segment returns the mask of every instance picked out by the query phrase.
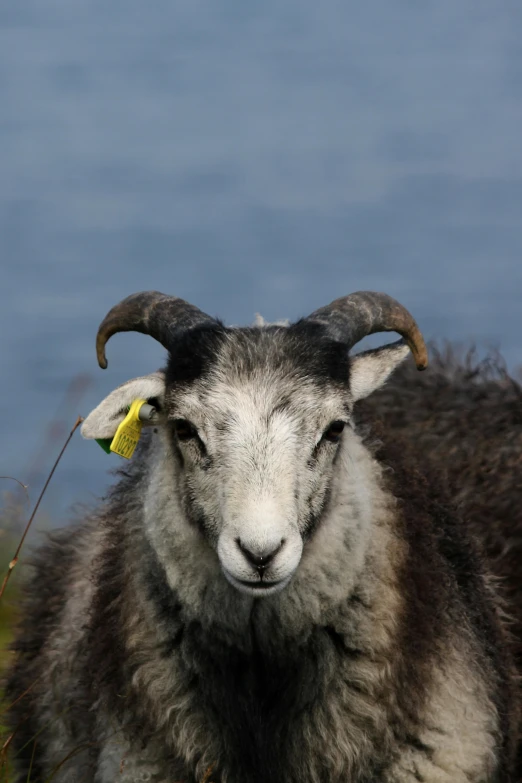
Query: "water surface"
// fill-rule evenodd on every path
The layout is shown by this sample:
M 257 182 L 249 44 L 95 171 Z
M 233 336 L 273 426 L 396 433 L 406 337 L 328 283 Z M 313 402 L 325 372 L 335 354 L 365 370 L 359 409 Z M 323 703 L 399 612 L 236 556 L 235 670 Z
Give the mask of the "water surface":
M 109 368 L 104 374 L 95 363 L 94 338 L 99 321 L 113 304 L 133 291 L 152 288 L 183 296 L 230 323 L 249 323 L 258 311 L 269 319 L 298 317 L 353 289 L 387 290 L 410 307 L 427 336 L 499 345 L 511 368 L 522 362 L 520 310 L 522 287 L 522 6 L 519 1 L 445 0 L 425 2 L 373 0 L 364 4 L 307 0 L 248 4 L 238 0 L 180 2 L 127 0 L 28 0 L 0 5 L 0 252 L 2 275 L 1 339 L 2 387 L 0 472 L 26 479 L 32 461 L 49 464 L 58 449 L 58 440 L 42 449 L 42 439 L 72 377 L 87 372 L 91 383 L 77 408 L 61 411 L 69 424 L 120 382 L 160 366 L 164 351 L 140 335 L 116 336 L 108 348 Z M 103 490 L 112 458 L 77 436 L 59 470 L 46 505 L 60 517 L 73 499 L 87 500 Z

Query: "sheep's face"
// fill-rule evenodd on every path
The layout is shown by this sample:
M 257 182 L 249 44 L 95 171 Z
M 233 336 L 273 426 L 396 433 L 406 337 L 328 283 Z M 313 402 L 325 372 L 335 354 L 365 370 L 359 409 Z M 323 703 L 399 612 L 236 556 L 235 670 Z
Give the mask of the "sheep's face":
M 178 486 L 187 518 L 198 527 L 217 553 L 224 575 L 239 590 L 257 595 L 265 595 L 281 589 L 288 583 L 299 563 L 304 543 L 312 535 L 328 501 L 330 481 L 351 409 L 348 382 L 347 352 L 331 344 L 316 356 L 299 356 L 292 333 L 285 329 L 227 332 L 216 341 L 212 359 L 198 378 L 180 382 L 180 363 L 174 355 L 167 379 L 165 406 L 169 431 L 177 460 Z M 337 373 L 324 374 L 332 358 L 338 368 Z M 324 357 L 326 349 L 335 356 Z
M 152 387 L 134 391 L 132 395 L 158 399 L 172 457 L 172 476 L 185 521 L 200 534 L 217 555 L 224 576 L 236 589 L 254 596 L 268 595 L 285 588 L 298 567 L 303 549 L 314 534 L 331 499 L 332 480 L 351 437 L 350 419 L 354 400 L 379 385 L 408 350 L 401 347 L 393 361 L 383 359 L 390 351 L 379 354 L 381 359 L 350 364 L 345 347 L 325 338 L 320 328 L 298 324 L 292 327 L 200 330 L 190 335 L 172 351 L 165 377 L 156 373 Z M 89 419 L 83 425 L 86 437 L 106 437 L 101 432 L 91 434 Z

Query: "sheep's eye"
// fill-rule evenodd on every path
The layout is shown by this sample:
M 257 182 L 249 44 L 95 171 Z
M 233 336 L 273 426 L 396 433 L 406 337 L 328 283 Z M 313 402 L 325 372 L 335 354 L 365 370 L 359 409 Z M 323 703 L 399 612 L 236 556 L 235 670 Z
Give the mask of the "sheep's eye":
M 195 427 L 187 420 L 181 419 L 175 419 L 173 423 L 175 433 L 180 441 L 187 441 L 193 438 L 197 437 L 197 431 Z
M 334 443 L 338 443 L 340 439 L 345 426 L 345 422 L 338 420 L 332 422 L 323 434 L 323 440 L 325 440 Z

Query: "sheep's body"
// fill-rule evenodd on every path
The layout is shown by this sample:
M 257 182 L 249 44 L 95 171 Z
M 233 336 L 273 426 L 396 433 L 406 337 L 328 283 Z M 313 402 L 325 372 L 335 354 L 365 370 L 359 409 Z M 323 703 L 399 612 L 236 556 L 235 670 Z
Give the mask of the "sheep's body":
M 508 374 L 501 356 L 490 355 L 480 361 L 473 351 L 466 355 L 447 346 L 442 352 L 432 345 L 432 360 L 429 373 L 417 374 L 409 364 L 402 365 L 387 385 L 362 403 L 361 417 L 374 427 L 378 419 L 384 440 L 397 436 L 404 437 L 414 447 L 416 456 L 428 470 L 434 471 L 447 486 L 447 490 L 487 563 L 486 570 L 493 576 L 496 591 L 501 597 L 508 616 L 507 622 L 518 673 L 522 673 L 522 385 Z M 517 781 L 522 779 L 522 748 L 520 748 Z
M 477 530 L 464 524 L 438 487 L 416 464 L 430 436 L 401 440 L 399 423 L 384 430 L 384 447 L 349 431 L 329 469 L 327 499 L 311 509 L 301 562 L 290 583 L 279 592 L 260 599 L 239 592 L 222 575 L 216 555 L 202 534 L 199 519 L 187 517 L 186 498 L 178 487 L 171 434 L 164 429 L 143 439 L 137 456 L 99 511 L 79 526 L 57 534 L 38 557 L 8 690 L 12 701 L 26 691 L 10 712 L 21 763 L 19 781 L 25 780 L 33 752 L 32 737 L 38 735 L 31 780 L 42 780 L 59 766 L 54 779 L 65 783 L 166 782 L 262 783 L 507 783 L 515 780 L 513 764 L 518 738 L 518 700 L 505 615 L 489 569 L 478 553 Z M 277 362 L 261 337 L 251 351 L 250 337 L 232 351 L 242 385 L 225 381 L 226 348 L 221 347 L 207 390 L 242 409 L 244 384 L 254 377 L 257 405 L 271 410 L 286 395 L 288 407 L 318 404 L 307 384 L 311 367 L 291 385 L 283 347 Z M 374 413 L 398 412 L 401 397 L 375 397 Z M 265 388 L 251 361 L 257 351 L 265 375 L 269 358 L 270 376 Z M 411 421 L 424 404 L 421 394 L 403 412 Z M 267 335 L 276 343 L 287 339 L 281 330 Z

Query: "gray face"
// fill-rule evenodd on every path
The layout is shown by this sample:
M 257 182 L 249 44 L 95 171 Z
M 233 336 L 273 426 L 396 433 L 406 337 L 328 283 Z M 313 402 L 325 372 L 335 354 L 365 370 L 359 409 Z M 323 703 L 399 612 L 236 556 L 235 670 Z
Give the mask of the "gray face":
M 350 414 L 347 356 L 336 345 L 329 351 L 324 344 L 309 342 L 303 352 L 290 329 L 227 331 L 215 344 L 212 354 L 189 382 L 176 377 L 178 364 L 186 368 L 187 356 L 174 356 L 167 377 L 165 411 L 177 461 L 177 484 L 185 511 L 217 553 L 225 577 L 240 591 L 253 595 L 268 595 L 285 587 L 298 567 L 304 543 L 317 523 L 328 500 L 328 492 L 336 458 Z
M 172 349 L 167 370 L 130 380 L 110 393 L 87 418 L 81 428 L 85 438 L 112 438 L 133 399 L 157 400 L 163 412 L 154 426 L 161 431 L 144 458 L 150 465 L 136 463 L 137 472 L 145 479 L 144 497 L 145 523 L 164 564 L 177 586 L 206 560 L 215 579 L 215 550 L 224 576 L 237 590 L 260 597 L 280 590 L 289 582 L 300 562 L 303 546 L 327 517 L 326 506 L 336 513 L 340 529 L 350 526 L 359 530 L 375 479 L 360 468 L 361 450 L 351 427 L 343 427 L 350 419 L 353 403 L 382 385 L 410 350 L 401 342 L 348 358 L 346 347 L 326 338 L 321 327 L 299 324 L 287 328 L 273 327 L 228 330 L 222 327 L 190 332 Z

